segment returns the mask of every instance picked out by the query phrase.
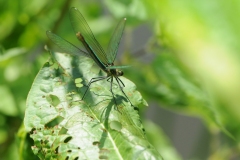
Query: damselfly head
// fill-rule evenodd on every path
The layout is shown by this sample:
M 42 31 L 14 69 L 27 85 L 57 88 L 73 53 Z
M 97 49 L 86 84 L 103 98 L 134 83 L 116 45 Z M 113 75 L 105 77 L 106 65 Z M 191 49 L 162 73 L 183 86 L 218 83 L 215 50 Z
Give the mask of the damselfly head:
M 124 72 L 123 74 L 123 71 L 119 70 L 115 71 L 117 72 L 117 76 L 123 76 Z

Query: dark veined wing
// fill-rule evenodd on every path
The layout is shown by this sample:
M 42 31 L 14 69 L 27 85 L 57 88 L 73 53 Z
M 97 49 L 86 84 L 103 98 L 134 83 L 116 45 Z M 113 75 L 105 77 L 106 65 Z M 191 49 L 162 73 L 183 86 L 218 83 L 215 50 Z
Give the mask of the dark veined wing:
M 100 62 L 106 65 L 110 63 L 107 58 L 106 54 L 103 49 L 98 42 L 94 36 L 89 26 L 84 18 L 77 8 L 73 7 L 70 11 L 70 17 L 71 23 L 73 27 L 75 33 L 78 34 L 80 33 L 84 38 L 85 40 L 92 50 L 97 58 L 98 58 Z M 91 54 L 90 52 L 89 54 Z
M 107 57 L 109 62 L 113 63 L 115 60 L 118 50 L 119 45 L 123 32 L 125 26 L 126 18 L 124 18 L 124 19 L 120 21 L 115 30 L 109 42 L 107 52 Z
M 54 43 L 60 48 L 67 53 L 77 56 L 82 56 L 80 55 L 90 57 L 89 54 L 83 51 L 71 43 L 64 39 L 59 36 L 58 36 L 50 31 L 47 31 L 46 34 L 50 40 Z

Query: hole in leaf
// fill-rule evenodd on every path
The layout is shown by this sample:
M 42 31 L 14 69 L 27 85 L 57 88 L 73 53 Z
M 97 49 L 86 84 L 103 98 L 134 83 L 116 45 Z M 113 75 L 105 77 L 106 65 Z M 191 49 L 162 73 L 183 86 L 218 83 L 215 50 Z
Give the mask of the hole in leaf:
M 57 63 L 53 63 L 51 66 L 52 69 L 58 69 L 59 67 Z
M 79 100 L 75 101 L 73 101 L 70 103 L 72 107 L 73 106 L 81 104 L 81 101 Z
M 80 78 L 76 78 L 75 81 L 75 83 L 81 83 L 82 81 L 82 79 Z
M 67 96 L 66 99 L 68 100 L 72 100 L 73 98 L 69 96 Z
M 67 160 L 69 159 L 69 156 L 68 156 L 64 159 Z
M 32 128 L 30 132 L 30 134 L 32 134 L 36 133 L 36 128 Z
M 75 159 L 74 157 L 74 160 L 78 160 L 79 158 L 80 157 L 76 157 Z
M 108 156 L 104 155 L 102 155 L 98 157 L 100 158 L 98 159 L 108 159 Z
M 52 106 L 57 107 L 55 106 L 59 105 L 60 101 L 58 97 L 54 95 L 51 95 L 51 94 L 47 96 L 46 95 L 46 99 Z
M 76 84 L 77 89 L 78 88 L 81 88 L 83 85 L 80 83 Z
M 77 93 L 75 91 L 71 91 L 69 92 L 65 95 L 70 96 L 75 95 Z
M 139 108 L 138 107 L 134 107 L 134 110 L 139 111 Z
M 116 121 L 112 121 L 111 123 L 110 121 L 110 128 L 117 131 L 121 131 L 122 127 L 122 124 L 120 122 Z
M 71 153 L 73 151 L 71 150 L 66 151 Z
M 81 78 L 77 78 L 76 80 L 75 78 L 75 83 L 76 87 L 80 88 L 84 85 L 80 82 L 82 82 L 82 79 Z
M 100 142 L 99 141 L 95 141 L 91 144 L 96 145 L 100 145 Z
M 109 150 L 105 148 L 101 148 L 99 152 L 101 154 L 103 155 L 101 156 L 105 156 L 102 154 L 106 154 L 110 151 Z
M 57 125 L 62 121 L 63 121 L 64 118 L 59 116 L 55 118 L 46 124 L 45 123 L 45 127 L 51 128 L 52 127 L 56 126 Z
M 100 128 L 104 131 L 102 132 L 106 132 L 108 131 L 104 128 Z
M 55 153 L 58 154 L 58 152 L 59 146 L 55 149 Z
M 64 143 L 70 142 L 69 141 L 73 138 L 71 136 L 67 137 L 64 141 Z
M 62 127 L 60 131 L 59 130 L 59 135 L 66 134 L 68 130 L 69 129 L 67 129 L 63 127 Z

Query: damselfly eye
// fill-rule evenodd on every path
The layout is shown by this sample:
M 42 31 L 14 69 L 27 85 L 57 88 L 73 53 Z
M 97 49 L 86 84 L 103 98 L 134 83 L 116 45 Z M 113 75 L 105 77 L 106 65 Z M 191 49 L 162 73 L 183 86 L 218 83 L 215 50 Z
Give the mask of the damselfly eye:
M 118 71 L 118 76 L 123 76 L 124 72 L 123 74 L 123 71 Z

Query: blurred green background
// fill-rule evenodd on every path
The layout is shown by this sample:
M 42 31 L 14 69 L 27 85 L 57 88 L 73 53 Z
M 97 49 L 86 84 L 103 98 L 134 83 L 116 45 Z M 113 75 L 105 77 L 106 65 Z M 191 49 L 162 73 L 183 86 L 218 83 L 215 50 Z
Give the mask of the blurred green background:
M 117 23 L 122 17 L 126 17 L 127 21 L 118 56 L 118 63 L 133 66 L 125 71 L 125 76 L 135 83 L 145 99 L 149 102 L 149 107 L 140 109 L 147 135 L 150 141 L 165 159 L 174 159 L 200 160 L 204 159 L 215 160 L 235 160 L 240 159 L 240 49 L 240 22 L 239 18 L 240 12 L 240 1 L 236 0 L 228 1 L 221 0 L 201 1 L 184 0 L 180 1 L 172 0 L 89 0 L 56 1 L 38 0 L 29 1 L 25 0 L 19 1 L 10 0 L 6 1 L 0 0 L 0 159 L 19 159 L 19 151 L 22 156 L 24 149 L 22 140 L 25 136 L 20 128 L 24 116 L 25 104 L 28 92 L 35 77 L 44 62 L 48 59 L 49 55 L 44 49 L 45 43 L 54 49 L 44 33 L 49 30 L 74 43 L 79 44 L 72 30 L 68 15 L 69 8 L 73 6 L 78 8 L 87 20 L 92 30 L 103 47 L 106 48 L 112 32 Z

